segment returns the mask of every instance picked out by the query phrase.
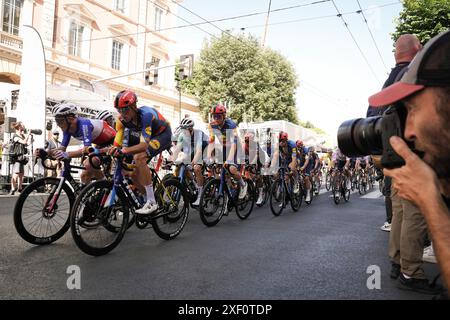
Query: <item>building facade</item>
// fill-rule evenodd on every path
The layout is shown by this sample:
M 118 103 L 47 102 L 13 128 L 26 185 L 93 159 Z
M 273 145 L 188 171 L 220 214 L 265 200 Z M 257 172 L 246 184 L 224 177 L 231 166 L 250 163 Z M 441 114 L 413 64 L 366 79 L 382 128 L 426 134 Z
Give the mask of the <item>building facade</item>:
M 45 48 L 47 87 L 56 88 L 60 86 L 66 87 L 83 88 L 92 81 L 133 73 L 135 74 L 101 82 L 101 94 L 112 102 L 117 92 L 126 89 L 134 90 L 139 96 L 139 105 L 155 106 L 174 126 L 187 115 L 201 122 L 198 110 L 198 101 L 193 97 L 178 92 L 174 75 L 174 67 L 162 69 L 157 72 L 158 76 L 151 85 L 146 81 L 144 73 L 136 73 L 147 68 L 152 64 L 157 67 L 167 66 L 175 64 L 178 58 L 174 53 L 174 38 L 176 19 L 177 4 L 169 0 L 0 0 L 0 15 L 2 19 L 2 26 L 0 30 L 0 83 L 20 84 L 20 78 L 27 76 L 21 73 L 21 57 L 22 43 L 20 32 L 20 25 L 32 25 L 40 34 Z

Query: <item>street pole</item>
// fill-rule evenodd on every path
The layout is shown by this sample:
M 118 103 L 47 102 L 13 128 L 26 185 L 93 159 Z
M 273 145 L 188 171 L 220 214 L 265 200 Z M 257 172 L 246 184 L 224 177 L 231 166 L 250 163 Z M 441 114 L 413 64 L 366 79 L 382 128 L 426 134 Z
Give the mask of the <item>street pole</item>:
M 269 3 L 268 10 L 265 23 L 265 27 L 263 36 L 261 44 L 261 47 L 264 47 L 265 45 L 266 38 L 268 26 L 269 17 L 271 8 L 271 0 L 269 0 Z
M 181 100 L 182 96 L 181 91 L 180 81 L 178 79 L 176 87 L 179 92 L 179 122 L 181 122 Z

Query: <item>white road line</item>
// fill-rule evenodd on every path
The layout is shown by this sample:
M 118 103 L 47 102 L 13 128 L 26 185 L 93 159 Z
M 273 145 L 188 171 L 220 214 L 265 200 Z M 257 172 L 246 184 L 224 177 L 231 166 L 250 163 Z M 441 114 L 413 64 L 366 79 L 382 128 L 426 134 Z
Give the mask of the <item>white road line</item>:
M 377 189 L 373 191 L 368 193 L 360 198 L 371 199 L 375 199 L 379 198 L 383 196 L 381 192 L 380 193 L 379 189 Z

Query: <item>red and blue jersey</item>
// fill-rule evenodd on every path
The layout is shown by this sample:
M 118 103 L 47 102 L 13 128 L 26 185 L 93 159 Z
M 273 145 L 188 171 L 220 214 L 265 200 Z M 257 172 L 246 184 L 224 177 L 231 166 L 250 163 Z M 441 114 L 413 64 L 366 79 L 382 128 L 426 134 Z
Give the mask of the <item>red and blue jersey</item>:
M 75 132 L 71 134 L 68 130 L 63 132 L 63 139 L 61 145 L 66 148 L 69 144 L 71 136 L 72 137 L 82 142 L 84 146 L 91 146 L 92 144 L 101 145 L 106 145 L 112 142 L 116 134 L 115 130 L 104 121 L 102 120 L 82 118 L 83 117 L 77 117 L 77 127 Z

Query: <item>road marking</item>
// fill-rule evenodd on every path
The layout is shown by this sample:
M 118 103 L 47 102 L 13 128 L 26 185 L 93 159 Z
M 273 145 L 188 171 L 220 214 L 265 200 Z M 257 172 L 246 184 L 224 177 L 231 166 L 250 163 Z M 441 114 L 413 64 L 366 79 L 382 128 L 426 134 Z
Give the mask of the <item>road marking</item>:
M 378 190 L 375 190 L 366 194 L 367 195 L 365 195 L 360 198 L 371 199 L 375 199 L 379 198 L 383 196 L 381 192 L 377 189 Z

